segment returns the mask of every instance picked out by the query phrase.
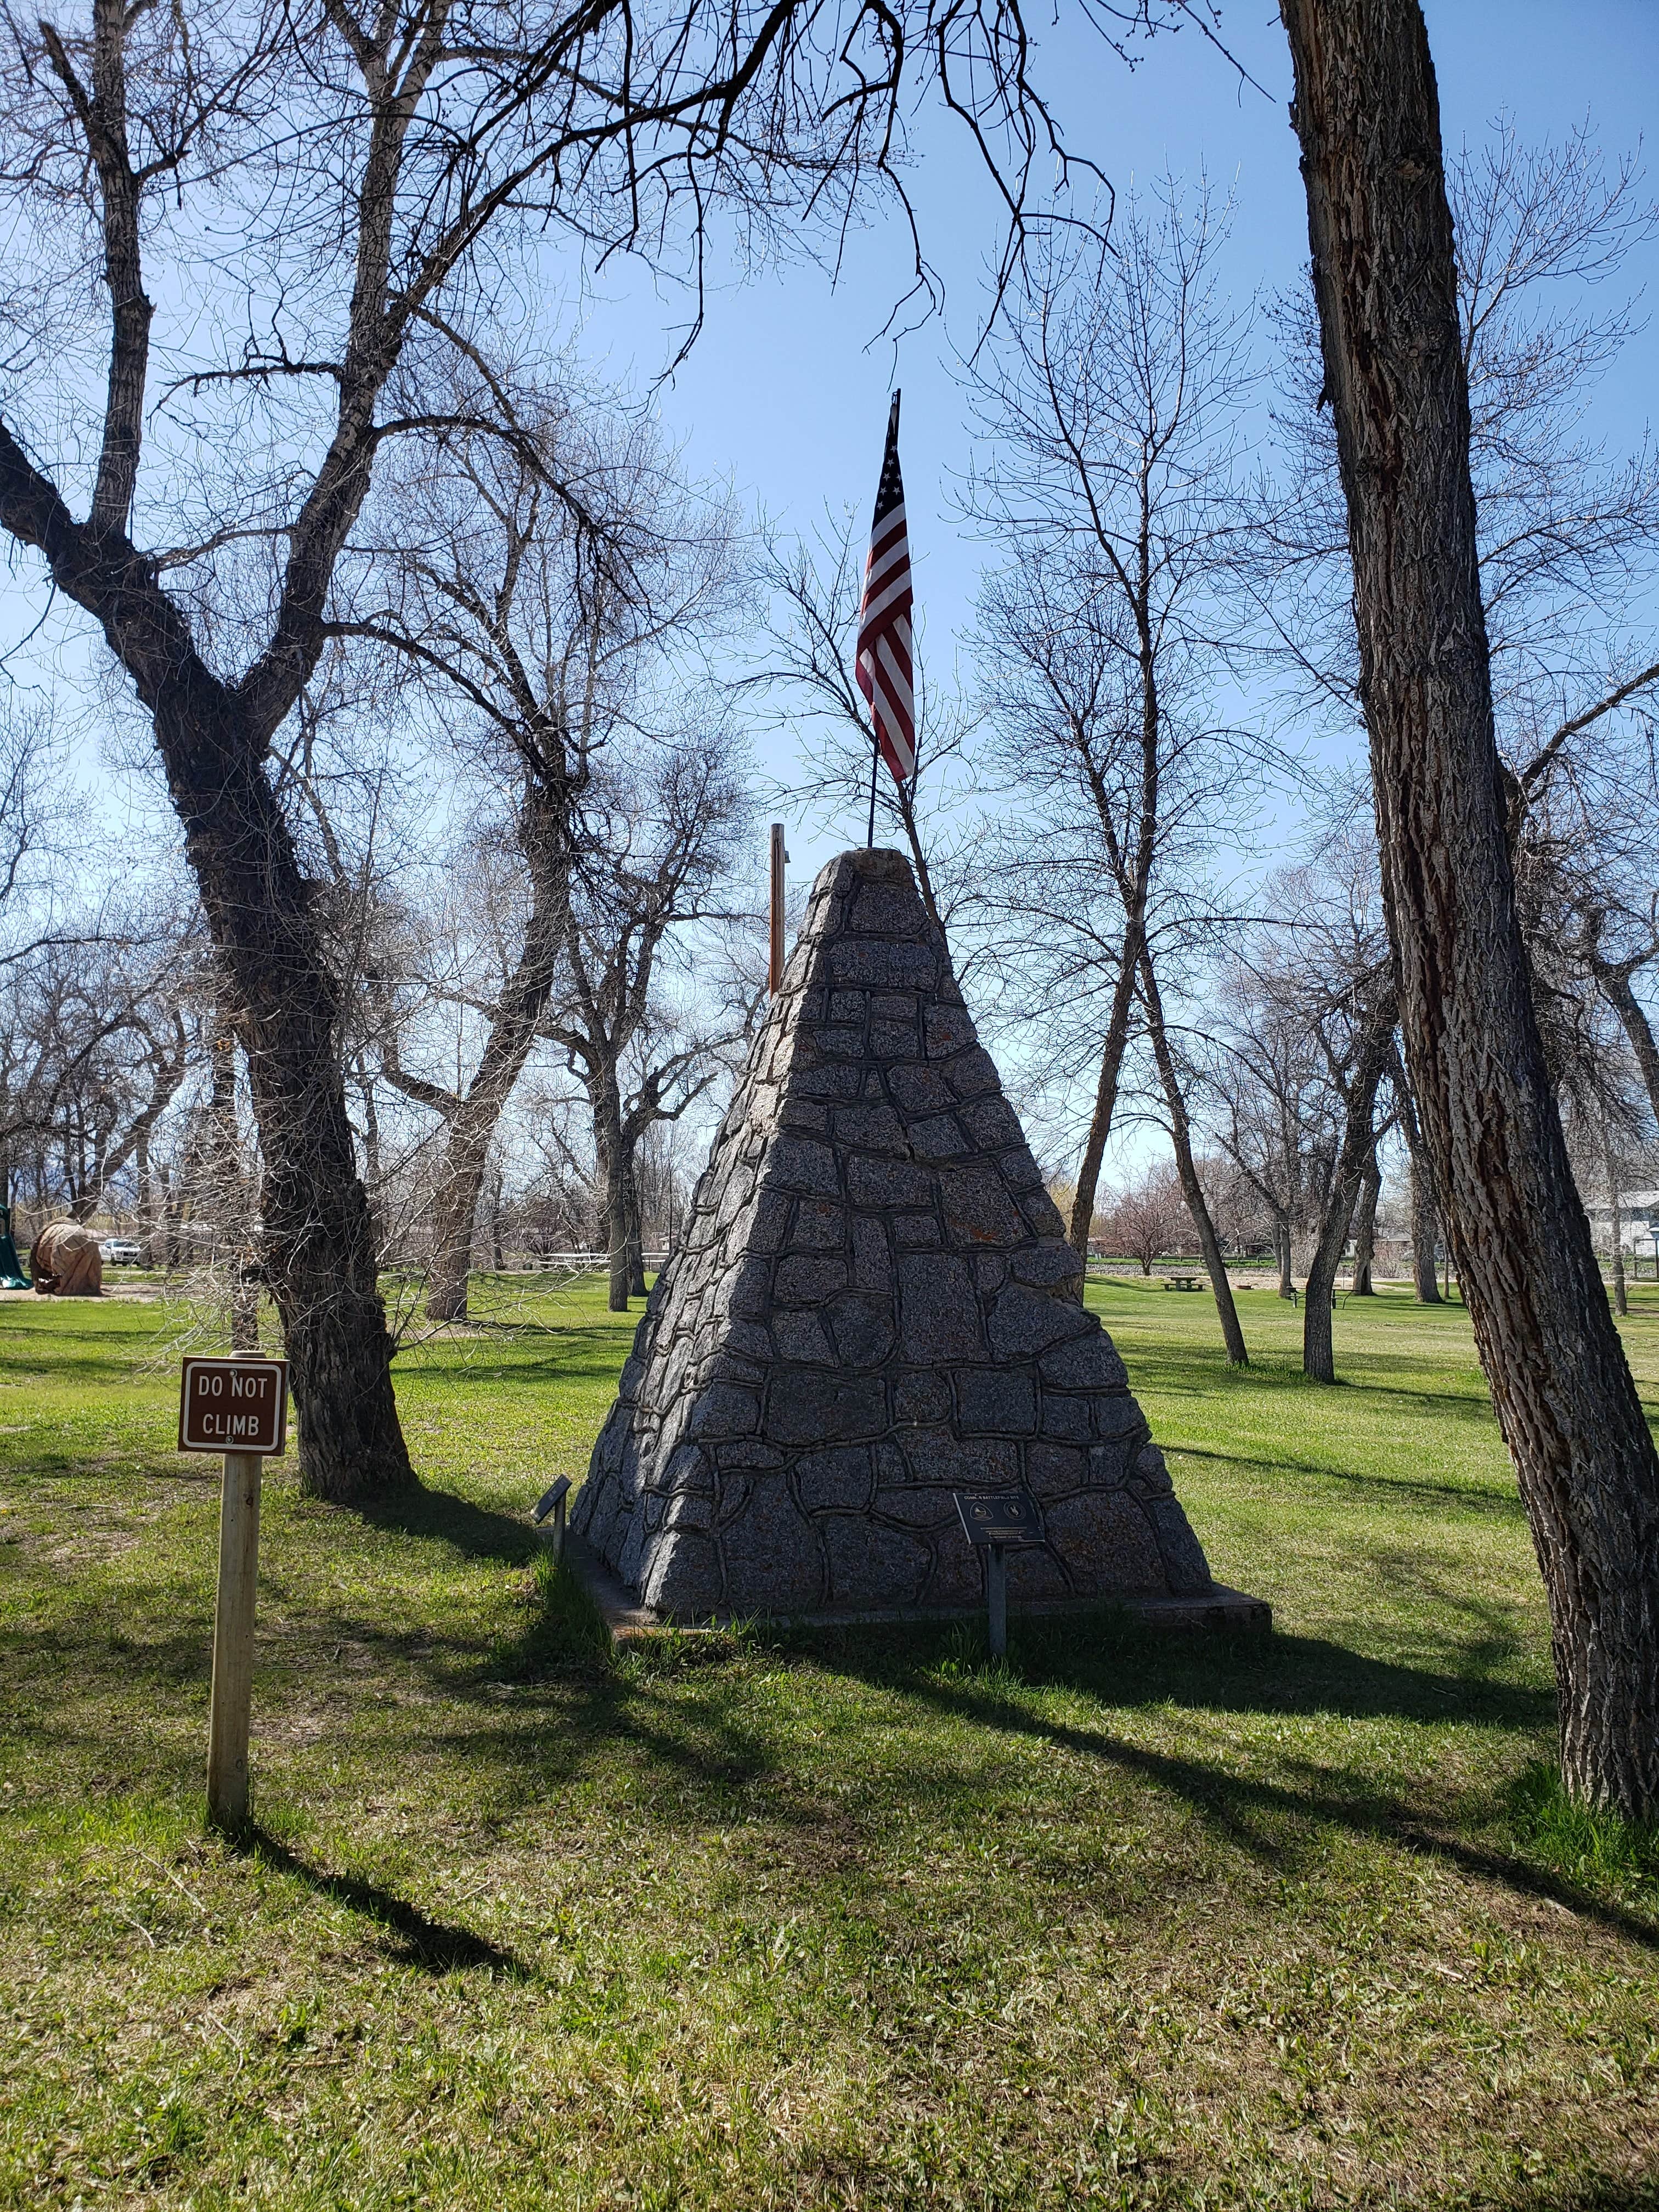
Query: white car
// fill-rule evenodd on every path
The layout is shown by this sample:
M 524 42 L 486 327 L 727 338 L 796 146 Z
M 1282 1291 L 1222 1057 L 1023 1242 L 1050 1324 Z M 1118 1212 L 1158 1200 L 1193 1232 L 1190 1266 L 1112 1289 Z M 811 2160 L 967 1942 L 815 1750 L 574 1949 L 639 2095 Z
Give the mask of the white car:
M 137 1266 L 143 1263 L 143 1249 L 140 1244 L 129 1239 L 109 1238 L 100 1242 L 100 1253 L 104 1263 L 118 1266 Z

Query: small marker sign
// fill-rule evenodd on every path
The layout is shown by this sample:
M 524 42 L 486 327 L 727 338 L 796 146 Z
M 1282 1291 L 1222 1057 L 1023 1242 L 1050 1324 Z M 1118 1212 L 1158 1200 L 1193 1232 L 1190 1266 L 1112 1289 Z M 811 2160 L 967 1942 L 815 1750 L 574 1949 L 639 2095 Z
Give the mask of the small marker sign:
M 998 1493 L 956 1493 L 956 1502 L 963 1530 L 971 1546 L 984 1554 L 988 1616 L 988 1644 L 994 1657 L 1006 1652 L 1006 1551 L 1011 1548 L 1030 1548 L 1043 1546 L 1046 1538 L 1037 1503 L 1028 1490 Z
M 249 1735 L 263 1456 L 283 1454 L 286 1447 L 288 1363 L 283 1358 L 248 1356 L 187 1358 L 183 1363 L 178 1443 L 180 1451 L 222 1454 L 223 1465 L 209 1729 L 207 1794 L 210 1817 L 217 1826 L 235 1832 L 246 1826 L 249 1806 Z
M 235 1452 L 277 1456 L 286 1450 L 288 1363 L 283 1358 L 189 1358 L 183 1364 L 179 1438 L 179 1450 L 217 1453 Z

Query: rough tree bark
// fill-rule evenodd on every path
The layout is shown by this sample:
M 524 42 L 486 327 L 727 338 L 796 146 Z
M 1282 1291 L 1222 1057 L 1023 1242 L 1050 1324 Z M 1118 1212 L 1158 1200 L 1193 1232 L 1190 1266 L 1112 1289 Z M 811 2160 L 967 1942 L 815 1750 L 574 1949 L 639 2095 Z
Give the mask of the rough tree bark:
M 589 1086 L 594 1127 L 600 1222 L 608 1255 L 608 1309 L 612 1311 L 628 1311 L 632 1272 L 629 1253 L 628 1189 L 630 1163 L 624 1135 L 620 1089 L 614 1065 L 598 1070 L 598 1079 Z
M 640 1195 L 636 1146 L 629 1147 L 625 1181 L 625 1194 L 629 1296 L 644 1298 L 647 1294 L 643 1259 L 643 1212 Z
M 1276 1216 L 1273 1224 L 1275 1264 L 1279 1279 L 1276 1293 L 1282 1300 L 1290 1301 L 1295 1295 L 1292 1268 L 1292 1240 L 1291 1227 L 1288 1218 Z
M 1169 1041 L 1161 999 L 1150 951 L 1143 937 L 1139 952 L 1140 994 L 1166 1102 L 1182 1192 L 1199 1235 L 1201 1251 L 1214 1296 L 1229 1364 L 1238 1366 L 1249 1365 L 1248 1353 L 1219 1243 L 1195 1166 L 1185 1100 Z
M 460 252 L 471 228 L 441 265 L 428 258 L 416 295 L 398 289 L 392 265 L 394 203 L 406 132 L 445 46 L 442 23 L 428 20 L 390 68 L 401 26 L 368 61 L 374 85 L 365 140 L 349 324 L 337 370 L 336 421 L 308 491 L 288 526 L 282 589 L 265 647 L 238 683 L 221 679 L 198 649 L 184 611 L 162 587 L 160 568 L 128 536 L 142 445 L 152 308 L 144 291 L 140 201 L 148 179 L 129 151 L 125 40 L 135 18 L 113 0 L 98 0 L 87 84 L 53 27 L 40 26 L 46 54 L 82 132 L 100 202 L 104 279 L 111 299 L 110 365 L 100 450 L 87 519 L 79 521 L 9 428 L 0 423 L 0 527 L 43 556 L 57 589 L 96 621 L 148 712 L 221 968 L 238 1012 L 264 1159 L 263 1246 L 284 1330 L 297 1412 L 301 1481 L 313 1494 L 346 1503 L 380 1499 L 415 1482 L 397 1418 L 367 1200 L 358 1176 L 337 1048 L 340 994 L 290 833 L 267 773 L 270 740 L 317 665 L 332 571 L 368 491 L 378 399 L 413 316 Z
M 1444 183 L 1436 82 L 1419 0 L 1280 0 L 1296 70 L 1292 120 L 1300 139 L 1327 392 L 1334 406 L 1355 580 L 1355 608 L 1389 924 L 1396 959 L 1408 1073 L 1459 1275 L 1532 1530 L 1550 1606 L 1565 1783 L 1574 1796 L 1641 1819 L 1659 1812 L 1659 1462 L 1613 1319 L 1569 1164 L 1537 1029 L 1505 833 L 1470 472 L 1468 398 L 1458 341 L 1452 233 Z

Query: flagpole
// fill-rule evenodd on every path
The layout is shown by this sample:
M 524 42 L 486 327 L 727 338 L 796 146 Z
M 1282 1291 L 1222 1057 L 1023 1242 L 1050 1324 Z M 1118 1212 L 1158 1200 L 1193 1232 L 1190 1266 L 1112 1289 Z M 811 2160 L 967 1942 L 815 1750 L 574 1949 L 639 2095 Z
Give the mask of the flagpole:
M 881 737 L 876 685 L 878 681 L 872 659 L 867 684 L 863 665 L 860 665 L 857 680 L 870 704 L 872 758 L 866 849 L 873 850 L 878 776 L 881 760 Z M 875 522 L 872 526 L 872 559 L 875 553 L 876 529 L 884 514 L 883 500 L 889 495 L 887 466 L 891 462 L 893 503 L 902 508 L 902 491 L 898 472 L 896 442 L 902 393 L 896 388 L 891 401 L 881 485 L 878 489 Z M 908 546 L 903 551 L 906 601 L 908 596 Z M 863 645 L 861 611 L 860 647 Z M 908 676 L 908 650 L 907 643 L 905 655 Z M 866 568 L 866 599 L 870 588 Z

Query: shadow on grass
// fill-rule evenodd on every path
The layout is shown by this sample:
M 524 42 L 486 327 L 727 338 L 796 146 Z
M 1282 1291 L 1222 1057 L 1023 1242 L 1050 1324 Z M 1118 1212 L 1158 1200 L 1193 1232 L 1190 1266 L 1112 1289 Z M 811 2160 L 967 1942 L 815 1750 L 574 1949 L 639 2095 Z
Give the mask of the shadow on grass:
M 233 1847 L 264 1866 L 298 1880 L 318 1894 L 348 1907 L 394 1938 L 393 1954 L 404 1961 L 438 1975 L 482 1968 L 521 1982 L 532 1978 L 529 1970 L 514 1954 L 466 1928 L 434 1920 L 413 1903 L 365 1879 L 315 1869 L 256 1824 L 233 1840 Z
M 1078 1691 L 1109 1706 L 1134 1708 L 1164 1705 L 1216 1712 L 1459 1723 L 1534 1731 L 1549 1728 L 1554 1717 L 1554 1691 L 1474 1671 L 1456 1674 L 1370 1657 L 1328 1640 L 1279 1632 L 1261 1638 L 1151 1631 L 1126 1611 L 1106 1606 L 1097 1613 L 1010 1621 L 1010 1656 L 1019 1680 L 1031 1688 Z M 916 1628 L 816 1629 L 805 1626 L 767 1639 L 836 1671 L 908 1692 L 929 1677 L 952 1631 Z M 1518 1638 L 1475 1608 L 1485 1634 L 1479 1650 L 1488 1663 L 1511 1662 L 1522 1648 Z
M 1557 1905 L 1650 1951 L 1659 1953 L 1659 1925 L 1531 1861 L 1446 1832 L 1395 1796 L 1358 1783 L 1345 1789 L 1341 1775 L 1312 1762 L 1301 1762 L 1299 1784 L 1274 1781 L 1123 1740 L 1102 1729 L 1064 1723 L 1028 1709 L 994 1675 L 951 1680 L 914 1668 L 901 1684 L 908 1694 L 944 1715 L 1055 1747 L 1152 1783 L 1179 1797 L 1237 1848 L 1272 1864 L 1292 1855 L 1264 1823 L 1304 1832 L 1310 1824 L 1334 1826 L 1380 1844 L 1434 1856 L 1513 1893 Z M 1109 1688 L 1099 1680 L 1097 1664 L 1042 1664 L 1039 1647 L 1012 1650 L 1020 1680 L 1031 1686 L 1079 1687 L 1121 1706 L 1170 1702 L 1234 1711 L 1304 1711 L 1370 1717 L 1381 1715 L 1537 1727 L 1553 1717 L 1553 1696 L 1511 1685 L 1469 1682 L 1370 1661 L 1315 1639 L 1276 1638 L 1261 1652 L 1273 1654 L 1274 1674 L 1313 1672 L 1318 1683 L 1250 1691 L 1253 1653 L 1217 1638 L 1196 1638 L 1188 1652 L 1147 1666 L 1149 1637 L 1129 1622 L 1117 1626 L 1123 1668 Z M 896 1687 L 892 1666 L 859 1664 L 850 1652 L 842 1655 L 837 1671 Z M 821 1662 L 836 1664 L 821 1648 Z M 1207 1677 L 1204 1695 L 1192 1692 Z
M 1513 2193 L 1489 2200 L 1498 2212 L 1659 2212 L 1659 2180 L 1604 2178 L 1571 2185 L 1556 2179 L 1542 2183 L 1520 2185 Z
M 1367 1474 L 1282 1452 L 1272 1455 L 1251 1454 L 1170 1440 L 1164 1448 L 1173 1458 L 1211 1462 L 1220 1468 L 1240 1468 L 1275 1474 L 1287 1474 L 1376 1492 L 1386 1500 L 1418 1498 L 1431 1510 L 1442 1511 L 1448 1499 L 1468 1511 L 1493 1513 L 1514 1522 L 1525 1519 L 1518 1492 L 1500 1487 L 1498 1479 L 1431 1481 L 1419 1478 Z
M 424 1486 L 394 1500 L 359 1510 L 362 1520 L 376 1528 L 447 1542 L 468 1557 L 495 1559 L 509 1565 L 525 1566 L 536 1553 L 537 1539 L 528 1522 L 479 1505 L 453 1492 Z

